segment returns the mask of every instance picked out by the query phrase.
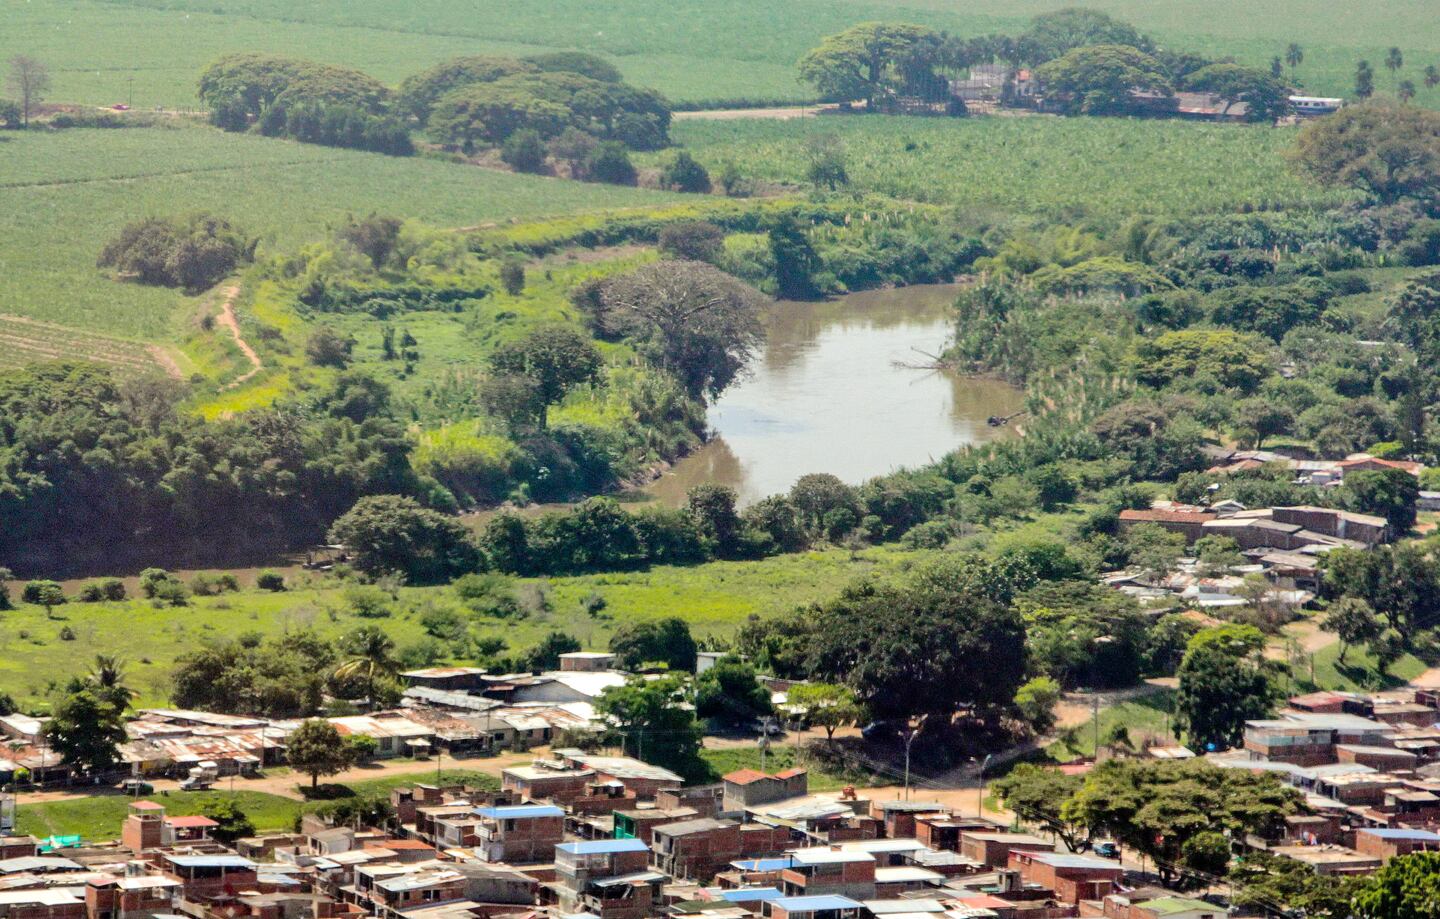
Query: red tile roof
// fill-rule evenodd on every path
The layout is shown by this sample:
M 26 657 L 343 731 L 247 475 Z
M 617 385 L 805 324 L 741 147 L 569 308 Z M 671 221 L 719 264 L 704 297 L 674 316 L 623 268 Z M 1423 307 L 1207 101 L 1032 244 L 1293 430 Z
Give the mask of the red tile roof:
M 734 784 L 745 785 L 764 779 L 772 778 L 768 775 L 755 769 L 741 769 L 723 776 L 723 781 Z
M 179 816 L 167 819 L 167 823 L 172 827 L 189 828 L 205 828 L 216 827 L 220 825 L 218 822 L 210 818 L 199 815 L 194 815 L 190 816 Z
M 797 767 L 780 772 L 776 776 L 776 778 L 784 780 L 796 777 L 800 775 L 806 774 L 807 770 Z
M 131 805 L 132 808 L 138 810 L 164 810 L 164 806 L 152 801 L 144 800 L 140 800 Z

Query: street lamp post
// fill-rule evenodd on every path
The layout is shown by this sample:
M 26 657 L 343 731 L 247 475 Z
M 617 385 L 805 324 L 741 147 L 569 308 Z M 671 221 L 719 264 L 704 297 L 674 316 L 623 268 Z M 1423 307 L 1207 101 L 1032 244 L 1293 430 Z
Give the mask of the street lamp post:
M 987 754 L 982 762 L 980 766 L 978 777 L 977 798 L 977 818 L 983 818 L 983 801 L 985 789 L 984 775 L 992 758 L 993 754 Z
M 904 785 L 904 796 L 907 801 L 910 799 L 910 772 L 911 746 L 916 736 L 918 736 L 918 727 L 912 728 L 906 741 L 905 748 Z

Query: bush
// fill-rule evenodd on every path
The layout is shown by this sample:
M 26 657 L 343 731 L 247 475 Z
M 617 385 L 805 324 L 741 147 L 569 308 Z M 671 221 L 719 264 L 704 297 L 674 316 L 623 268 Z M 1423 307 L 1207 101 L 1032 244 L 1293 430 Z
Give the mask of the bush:
M 62 626 L 58 633 L 59 640 L 64 641 L 72 641 L 76 640 L 76 634 L 72 627 L 65 625 L 67 626 Z
M 352 352 L 356 342 L 353 337 L 328 326 L 321 326 L 311 333 L 305 344 L 305 354 L 314 365 L 342 369 L 350 363 Z
M 686 151 L 682 150 L 663 169 L 661 175 L 661 184 L 665 187 L 688 193 L 707 193 L 711 191 L 712 185 L 708 171 Z
M 507 294 L 518 297 L 524 291 L 525 285 L 525 263 L 517 259 L 507 259 L 501 265 L 499 271 L 501 283 Z
M 97 259 L 97 267 L 113 269 L 123 276 L 131 276 L 143 284 L 181 288 L 191 292 L 207 289 L 234 271 L 238 265 L 252 260 L 256 241 L 246 239 L 240 231 L 226 219 L 213 215 L 201 213 L 185 218 L 147 218 L 127 224 L 116 238 L 103 248 Z
M 521 129 L 510 135 L 502 145 L 501 156 L 502 160 L 518 172 L 538 173 L 544 170 L 546 156 L 545 142 L 539 132 L 532 129 Z
M 706 221 L 697 220 L 677 222 L 666 226 L 659 232 L 658 247 L 662 253 L 681 259 L 715 263 L 724 252 L 725 232 L 721 227 Z
M 256 587 L 259 589 L 274 592 L 284 591 L 286 589 L 285 578 L 280 574 L 272 570 L 267 570 L 259 573 L 256 578 Z
M 89 582 L 81 587 L 77 599 L 82 602 L 123 601 L 126 596 L 126 590 L 122 581 L 117 578 L 106 578 Z
M 583 178 L 590 181 L 621 185 L 634 185 L 637 180 L 637 172 L 630 160 L 627 149 L 623 144 L 611 141 L 599 143 L 586 160 Z

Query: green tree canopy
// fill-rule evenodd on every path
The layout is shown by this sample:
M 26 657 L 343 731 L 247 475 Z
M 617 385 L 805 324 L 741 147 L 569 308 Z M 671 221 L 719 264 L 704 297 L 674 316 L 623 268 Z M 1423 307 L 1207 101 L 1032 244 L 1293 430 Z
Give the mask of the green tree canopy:
M 311 777 L 313 788 L 318 787 L 318 778 L 323 775 L 334 775 L 352 766 L 351 750 L 333 724 L 322 719 L 311 719 L 304 722 L 286 737 L 286 758 L 292 768 Z
M 684 680 L 676 675 L 651 681 L 636 675 L 622 686 L 606 688 L 596 703 L 597 712 L 611 719 L 626 751 L 642 759 L 671 769 L 690 779 L 701 778 L 707 770 L 699 755 L 702 733 L 693 713 L 687 706 L 690 700 Z
M 1378 100 L 1346 107 L 1332 115 L 1308 123 L 1298 135 L 1290 156 L 1300 170 L 1325 185 L 1355 188 L 1383 203 L 1391 203 L 1407 198 L 1431 202 L 1440 191 L 1440 113 Z
M 623 622 L 616 630 L 610 641 L 610 650 L 617 655 L 620 666 L 626 669 L 636 670 L 648 664 L 664 664 L 672 670 L 691 672 L 695 669 L 697 648 L 686 621 L 678 617 Z
M 1114 18 L 1099 10 L 1086 7 L 1069 7 L 1038 15 L 1031 22 L 1030 26 L 1015 42 L 1015 57 L 1034 65 L 1043 64 L 1061 57 L 1075 49 L 1100 45 L 1128 46 L 1147 53 L 1153 50 L 1153 44 L 1129 24 Z
M 1245 721 L 1270 716 L 1281 694 L 1274 672 L 1274 664 L 1263 657 L 1265 641 L 1259 630 L 1249 625 L 1226 625 L 1201 631 L 1191 639 L 1177 673 L 1176 727 L 1196 750 L 1227 749 L 1240 746 Z
M 1166 70 L 1155 58 L 1129 45 L 1106 44 L 1077 48 L 1035 69 L 1036 78 L 1067 112 L 1089 114 L 1124 114 L 1135 109 L 1133 93 L 1137 91 L 1169 96 L 1174 90 Z
M 321 102 L 351 105 L 377 115 L 386 112 L 393 95 L 385 85 L 358 70 L 266 53 L 237 53 L 223 56 L 212 63 L 201 73 L 198 90 L 200 99 L 209 109 L 214 123 L 229 130 L 242 130 L 274 103 Z
M 825 101 L 846 102 L 864 100 L 871 109 L 885 105 L 901 94 L 940 98 L 935 94 L 944 81 L 934 75 L 933 69 L 942 41 L 941 36 L 927 27 L 902 23 L 865 22 L 826 38 L 799 61 L 801 79 L 814 85 Z
M 352 553 L 356 567 L 370 573 L 399 572 L 414 581 L 423 582 L 443 579 L 474 570 L 478 563 L 478 554 L 467 529 L 453 517 L 420 506 L 413 498 L 393 495 L 381 495 L 361 499 L 332 525 L 329 536 L 333 542 L 344 545 Z
M 534 419 L 541 430 L 546 429 L 549 407 L 560 402 L 573 389 L 597 379 L 602 363 L 601 355 L 588 338 L 572 327 L 560 325 L 547 325 L 536 328 L 520 340 L 502 345 L 492 353 L 489 363 L 493 372 L 516 381 L 532 396 Z
M 864 710 L 852 690 L 845 686 L 831 683 L 806 682 L 793 684 L 787 692 L 787 705 L 802 709 L 804 719 L 810 724 L 819 726 L 826 731 L 827 741 L 833 742 L 835 729 L 859 722 L 864 716 Z
M 46 739 L 51 749 L 60 755 L 67 764 L 83 773 L 94 774 L 110 769 L 120 761 L 118 746 L 127 740 L 120 709 L 103 699 L 92 689 L 85 688 L 70 694 L 58 703 L 45 729 Z
M 1230 63 L 1216 63 L 1187 75 L 1184 86 L 1192 91 L 1214 93 L 1225 102 L 1225 113 L 1239 103 L 1247 105 L 1246 119 L 1252 121 L 1272 121 L 1288 112 L 1289 88 L 1265 71 Z
M 695 679 L 695 705 L 697 715 L 702 718 L 712 718 L 731 724 L 746 724 L 756 718 L 771 714 L 773 710 L 769 690 L 759 683 L 754 668 L 737 656 L 727 654 Z

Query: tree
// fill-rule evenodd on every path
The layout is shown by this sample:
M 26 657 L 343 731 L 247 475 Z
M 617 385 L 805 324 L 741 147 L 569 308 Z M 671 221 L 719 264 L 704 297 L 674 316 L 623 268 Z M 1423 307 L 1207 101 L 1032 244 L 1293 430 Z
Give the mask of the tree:
M 703 775 L 706 768 L 699 756 L 702 733 L 688 704 L 689 700 L 683 680 L 675 675 L 652 680 L 635 675 L 622 686 L 606 688 L 597 701 L 595 710 L 613 724 L 625 750 L 640 759 L 666 767 L 692 778 Z
M 662 260 L 617 277 L 605 286 L 602 294 L 607 328 L 634 339 L 648 358 L 675 378 L 692 398 L 718 397 L 745 369 L 765 338 L 759 315 L 764 298 L 752 288 L 709 265 L 694 261 Z
M 215 795 L 206 798 L 201 804 L 200 813 L 218 824 L 210 830 L 210 837 L 225 845 L 233 845 L 236 840 L 255 835 L 255 826 L 232 798 Z
M 47 618 L 51 616 L 54 607 L 65 604 L 67 600 L 62 587 L 57 582 L 45 580 L 28 581 L 22 589 L 22 600 L 27 603 L 45 607 Z
M 725 232 L 721 227 L 707 221 L 695 220 L 668 224 L 660 232 L 658 239 L 658 249 L 663 254 L 677 259 L 710 263 L 717 261 L 724 252 Z
M 306 357 L 312 363 L 318 366 L 344 369 L 350 362 L 353 349 L 356 342 L 353 336 L 342 332 L 331 326 L 319 326 L 308 337 L 305 344 Z
M 795 217 L 787 215 L 778 220 L 768 233 L 768 242 L 775 265 L 776 293 L 781 299 L 800 300 L 813 299 L 818 293 L 814 279 L 822 264 L 804 229 Z
M 834 732 L 839 728 L 859 722 L 864 715 L 863 711 L 853 691 L 844 685 L 816 682 L 794 683 L 787 692 L 787 705 L 803 710 L 803 720 L 826 731 L 827 742 L 833 743 Z
M 1284 404 L 1268 398 L 1251 398 L 1240 402 L 1236 407 L 1235 419 L 1237 426 L 1253 444 L 1256 449 L 1260 449 L 1267 438 L 1288 433 L 1292 430 L 1296 420 L 1293 410 Z
M 501 151 L 501 159 L 518 172 L 531 173 L 539 173 L 544 170 L 546 153 L 545 141 L 538 131 L 526 128 L 514 132 L 504 141 Z
M 1030 679 L 1017 690 L 1014 700 L 1015 706 L 1021 717 L 1037 735 L 1045 735 L 1055 724 L 1055 707 L 1061 699 L 1060 685 L 1052 678 L 1045 676 L 1041 676 Z
M 1392 46 L 1388 49 L 1384 63 L 1387 69 L 1391 72 L 1392 76 L 1398 75 L 1398 73 L 1404 65 L 1404 59 L 1403 54 L 1400 48 Z
M 1245 563 L 1236 539 L 1226 536 L 1212 535 L 1202 537 L 1196 541 L 1194 548 L 1195 554 L 1203 570 L 1212 576 L 1221 574 L 1231 567 Z
M 334 725 L 322 719 L 311 719 L 303 722 L 286 737 L 286 757 L 289 765 L 297 771 L 310 775 L 313 789 L 318 787 L 318 777 L 338 774 L 351 766 L 350 749 Z
M 733 557 L 738 552 L 741 523 L 736 508 L 737 496 L 734 490 L 726 486 L 709 483 L 693 487 L 687 492 L 685 509 L 707 540 L 713 545 L 715 554 L 723 558 Z
M 36 107 L 42 102 L 51 85 L 51 80 L 47 65 L 37 59 L 26 55 L 16 55 L 9 59 L 9 71 L 6 84 L 8 92 L 17 100 L 20 107 L 23 127 L 28 128 L 29 120 Z
M 50 748 L 60 755 L 65 762 L 83 773 L 96 774 L 113 768 L 120 760 L 118 746 L 126 741 L 127 737 L 120 711 L 113 705 L 103 700 L 91 689 L 82 689 L 70 694 L 58 703 L 44 731 Z
M 662 169 L 660 181 L 663 187 L 689 193 L 707 193 L 711 191 L 711 181 L 708 171 L 688 151 L 682 150 L 676 153 L 669 163 Z
M 1217 768 L 1205 761 L 1162 762 L 1140 759 L 1114 759 L 1101 763 L 1086 776 L 1080 790 L 1061 806 L 1063 818 L 1087 826 L 1091 832 L 1112 834 L 1121 843 L 1154 859 L 1163 879 L 1170 880 L 1184 874 L 1181 865 L 1210 872 L 1219 856 L 1210 833 L 1243 839 L 1246 834 L 1265 836 L 1281 831 L 1286 816 L 1299 812 L 1302 801 L 1298 791 L 1283 784 L 1275 775 Z
M 113 655 L 99 654 L 95 659 L 85 683 L 101 700 L 111 705 L 118 711 L 123 712 L 131 706 L 138 693 L 127 685 L 123 662 Z
M 1207 330 L 1189 329 L 1165 333 L 1151 340 L 1140 342 L 1136 348 L 1136 374 L 1141 383 L 1159 388 L 1178 378 L 1187 377 L 1213 378 L 1222 386 L 1238 388 L 1247 393 L 1255 388 L 1271 371 L 1268 348 L 1265 342 L 1255 336 L 1224 329 Z
M 582 646 L 579 640 L 568 634 L 558 630 L 552 630 L 528 654 L 528 669 L 533 670 L 554 671 L 561 666 L 560 655 L 581 651 Z
M 1067 111 L 1073 114 L 1125 114 L 1135 108 L 1133 92 L 1140 91 L 1168 96 L 1174 92 L 1168 74 L 1155 58 L 1131 46 L 1110 44 L 1077 48 L 1035 70 L 1035 76 Z
M 1440 68 L 1433 64 L 1426 66 L 1423 72 L 1423 80 L 1424 84 L 1427 89 L 1433 89 L 1440 84 Z
M 1287 47 L 1285 54 L 1285 61 L 1291 71 L 1291 77 L 1293 83 L 1296 69 L 1304 62 L 1304 50 L 1300 44 L 1292 42 Z
M 13 579 L 14 575 L 12 571 L 6 567 L 0 566 L 0 611 L 9 610 L 13 608 L 9 586 L 7 582 Z
M 1029 824 L 1037 824 L 1056 834 L 1071 852 L 1078 851 L 1090 838 L 1089 828 L 1082 822 L 1066 818 L 1062 812 L 1064 804 L 1079 791 L 1083 784 L 1083 777 L 1063 774 L 1057 769 L 1044 767 L 1031 763 L 1019 763 L 1007 774 L 993 783 L 992 788 L 1008 808 Z
M 0 128 L 12 130 L 23 128 L 23 117 L 20 105 L 8 99 L 0 98 Z
M 618 662 L 623 669 L 636 670 L 650 664 L 663 664 L 672 670 L 694 672 L 698 648 L 690 632 L 688 622 L 678 617 L 665 618 L 623 623 L 617 628 L 610 641 L 610 651 L 617 655 Z
M 799 60 L 800 78 L 815 86 L 824 101 L 847 103 L 862 99 L 872 111 L 902 95 L 934 96 L 936 81 L 933 71 L 942 37 L 928 27 L 902 23 L 865 22 L 826 38 Z
M 1185 77 L 1185 85 L 1193 91 L 1214 93 L 1226 104 L 1222 113 L 1227 113 L 1236 104 L 1243 103 L 1247 106 L 1246 119 L 1252 121 L 1273 121 L 1288 111 L 1289 89 L 1275 77 L 1258 70 L 1230 63 L 1216 63 L 1199 70 Z
M 581 180 L 586 178 L 585 167 L 599 142 L 592 134 L 571 126 L 549 142 L 548 151 L 551 157 L 566 164 L 571 178 Z
M 242 263 L 252 260 L 256 241 L 245 237 L 240 230 L 223 217 L 201 213 L 182 218 L 147 218 L 129 223 L 100 251 L 96 267 L 112 268 L 120 275 L 143 284 L 176 287 L 195 293 L 210 287 L 231 273 Z
M 1374 610 L 1385 617 L 1390 627 L 1408 635 L 1435 622 L 1440 616 L 1440 568 L 1421 546 L 1409 542 L 1361 550 L 1339 549 L 1325 557 L 1323 590 L 1327 597 L 1353 597 L 1364 600 Z
M 599 352 L 585 336 L 569 326 L 548 325 L 536 328 L 523 339 L 503 345 L 495 350 L 490 357 L 491 370 L 498 375 L 521 381 L 533 397 L 534 415 L 537 426 L 542 430 L 546 429 L 549 407 L 560 402 L 572 390 L 597 379 L 602 362 Z
M 398 572 L 418 583 L 448 578 L 473 570 L 478 562 L 478 554 L 465 526 L 450 516 L 422 507 L 412 498 L 394 495 L 379 495 L 360 499 L 330 527 L 329 540 L 348 547 L 357 568 L 371 574 Z
M 1440 895 L 1440 852 L 1417 852 L 1391 859 L 1376 872 L 1360 882 L 1354 893 L 1351 905 L 1355 915 L 1361 919 L 1419 919 L 1433 915 L 1435 902 Z
M 847 587 L 837 599 L 803 612 L 808 625 L 811 678 L 848 684 L 876 718 L 897 720 L 930 715 L 935 723 L 947 722 L 957 711 L 966 710 L 990 720 L 1011 707 L 1023 679 L 1025 629 L 1020 615 L 1008 605 L 1010 599 L 993 566 L 961 556 L 923 570 L 911 580 L 900 585 L 861 581 Z M 983 672 L 963 662 L 985 660 Z
M 576 51 L 556 51 L 527 56 L 522 61 L 543 71 L 576 73 L 597 81 L 609 83 L 620 83 L 624 80 L 621 71 L 608 61 L 598 55 Z
M 1362 513 L 1385 517 L 1393 533 L 1398 536 L 1407 533 L 1416 521 L 1416 505 L 1419 495 L 1419 484 L 1416 476 L 1404 470 L 1391 468 L 1379 470 L 1360 470 L 1346 474 L 1340 493 L 1340 502 L 1349 509 Z
M 524 262 L 519 259 L 511 258 L 502 262 L 499 271 L 500 282 L 507 294 L 511 296 L 518 296 L 524 292 L 526 279 Z
M 1143 523 L 1131 527 L 1125 536 L 1125 548 L 1129 564 L 1139 569 L 1149 578 L 1156 579 L 1163 577 L 1173 570 L 1185 549 L 1185 539 L 1182 534 L 1167 530 L 1155 524 Z
M 1303 915 L 1317 919 L 1349 919 L 1357 914 L 1350 908 L 1354 889 L 1369 879 L 1317 874 L 1313 868 L 1297 860 L 1253 851 L 1231 868 L 1230 879 L 1235 886 L 1234 903 L 1247 909 L 1273 909 L 1276 904 L 1283 904 L 1289 910 L 1303 911 Z
M 373 213 L 358 222 L 352 216 L 338 234 L 339 239 L 367 258 L 375 270 L 380 270 L 394 253 L 398 245 L 403 223 L 399 218 L 381 216 Z
M 744 725 L 757 718 L 773 713 L 769 690 L 759 683 L 754 668 L 737 656 L 727 654 L 695 679 L 695 709 L 698 717 L 714 719 L 731 724 Z
M 836 134 L 812 134 L 805 139 L 804 149 L 807 161 L 806 178 L 816 189 L 826 189 L 832 192 L 849 183 L 846 149 L 842 140 Z
M 345 637 L 343 643 L 347 657 L 335 668 L 334 676 L 337 681 L 359 680 L 365 688 L 367 698 L 375 699 L 377 687 L 392 678 L 399 669 L 399 663 L 394 657 L 395 643 L 379 626 L 364 624 Z
M 1278 81 L 1283 77 L 1284 71 L 1281 57 L 1276 56 L 1271 59 L 1269 73 L 1272 78 Z
M 838 511 L 850 511 L 856 524 L 859 520 L 857 499 L 855 489 L 830 473 L 811 473 L 800 477 L 791 488 L 788 499 L 799 514 L 803 525 L 811 532 L 819 535 L 825 532 L 827 518 Z
M 1098 10 L 1084 7 L 1070 7 L 1039 15 L 1033 19 L 1029 28 L 1015 42 L 1014 58 L 1038 65 L 1056 59 L 1075 49 L 1100 45 L 1129 46 L 1148 53 L 1154 49 L 1152 43 L 1131 26 Z
M 450 91 L 473 83 L 492 82 L 506 76 L 535 71 L 536 67 L 533 62 L 503 57 L 481 56 L 466 56 L 448 60 L 407 78 L 401 84 L 399 90 L 399 104 L 401 109 L 414 115 L 422 125 L 426 124 L 436 103 Z
M 1240 745 L 1245 721 L 1265 717 L 1271 713 L 1280 693 L 1272 675 L 1274 667 L 1263 656 L 1265 637 L 1253 626 L 1228 625 L 1204 630 L 1191 639 L 1178 671 L 1178 691 L 1176 701 L 1176 727 L 1197 750 L 1229 749 Z
M 1413 81 L 1407 79 L 1399 82 L 1396 92 L 1398 98 L 1402 105 L 1407 104 L 1417 95 L 1417 88 Z
M 1368 61 L 1362 60 L 1357 65 L 1354 84 L 1354 95 L 1362 100 L 1370 98 L 1374 93 L 1374 72 Z
M 583 180 L 620 185 L 632 185 L 636 183 L 638 174 L 629 157 L 629 153 L 623 144 L 612 141 L 604 141 L 597 144 L 586 158 L 582 173 Z

